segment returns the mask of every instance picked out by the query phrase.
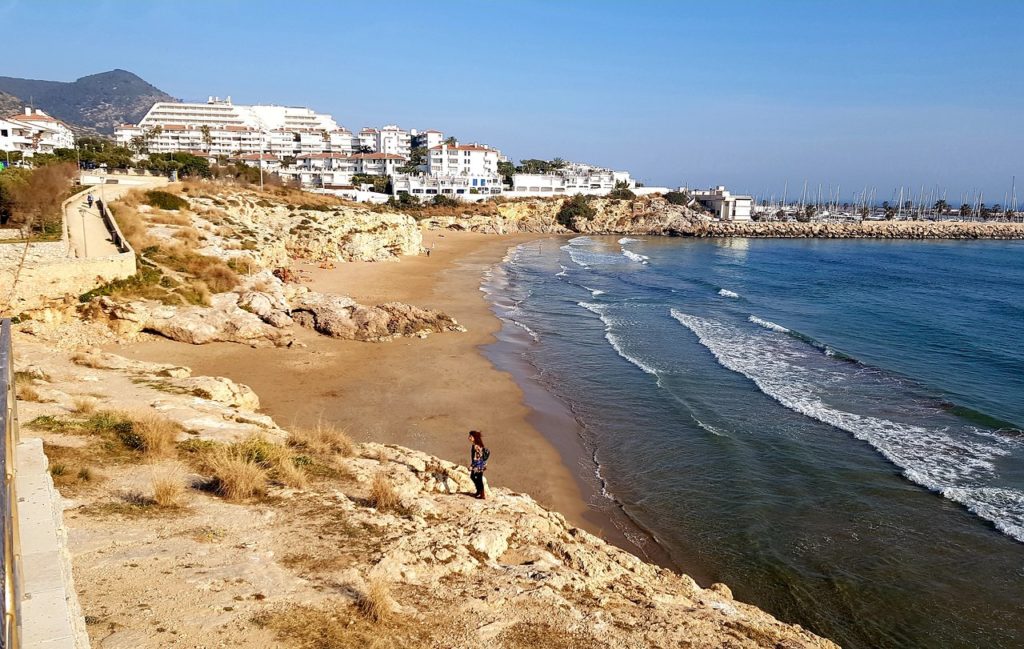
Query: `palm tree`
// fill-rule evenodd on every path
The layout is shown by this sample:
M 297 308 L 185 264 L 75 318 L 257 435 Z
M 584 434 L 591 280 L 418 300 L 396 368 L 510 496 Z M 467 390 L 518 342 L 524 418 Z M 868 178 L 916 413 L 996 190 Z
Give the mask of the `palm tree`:
M 212 140 L 211 131 L 209 126 L 204 124 L 205 125 L 200 126 L 200 131 L 202 136 L 202 140 L 206 147 L 206 151 L 209 152 L 212 147 Z

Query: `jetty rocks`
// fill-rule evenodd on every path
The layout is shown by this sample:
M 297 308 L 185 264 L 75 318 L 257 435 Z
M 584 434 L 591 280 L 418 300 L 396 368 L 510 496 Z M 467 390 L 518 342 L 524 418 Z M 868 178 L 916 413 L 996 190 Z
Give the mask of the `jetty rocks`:
M 539 198 L 508 201 L 496 205 L 496 213 L 433 217 L 424 221 L 426 227 L 433 229 L 465 230 L 488 233 L 524 233 L 644 235 L 699 237 L 924 239 L 1024 239 L 1024 223 L 996 222 L 912 221 L 870 221 L 851 223 L 803 222 L 717 222 L 705 211 L 673 204 L 657 194 L 630 199 L 592 198 L 587 203 L 594 211 L 593 218 L 574 218 L 567 225 L 559 222 L 559 213 L 566 199 Z
M 455 319 L 441 312 L 395 302 L 374 306 L 363 305 L 346 296 L 324 295 L 297 284 L 285 283 L 267 270 L 247 277 L 239 289 L 211 296 L 211 306 L 172 306 L 145 300 L 119 302 L 104 296 L 95 298 L 80 309 L 87 319 L 106 323 L 119 336 L 130 338 L 142 332 L 152 333 L 177 341 L 197 345 L 219 342 L 229 342 L 258 346 L 288 346 L 295 340 L 291 329 L 297 324 L 331 337 L 368 342 L 383 342 L 405 336 L 424 337 L 432 333 L 466 331 Z
M 76 586 L 93 646 L 142 648 L 215 646 L 282 647 L 540 647 L 618 649 L 642 647 L 834 649 L 833 643 L 737 600 L 723 583 L 702 588 L 691 577 L 647 563 L 577 527 L 524 494 L 490 486 L 486 501 L 469 497 L 473 487 L 466 467 L 401 446 L 365 443 L 316 448 L 316 437 L 280 428 L 270 417 L 252 411 L 259 401 L 249 388 L 224 378 L 197 377 L 186 367 L 131 360 L 97 350 L 69 354 L 18 332 L 18 371 L 32 379 L 42 399 L 18 403 L 28 434 L 43 437 L 63 505 Z M 230 501 L 209 488 L 205 465 L 188 459 L 234 443 L 268 458 L 277 446 L 309 467 L 305 479 L 270 483 L 263 495 Z M 166 455 L 141 456 L 137 451 L 108 452 L 109 442 L 84 429 L 68 434 L 81 421 L 105 421 L 105 413 L 171 422 L 178 446 Z M 182 489 L 174 506 L 159 506 L 148 501 L 158 484 L 172 478 Z M 89 399 L 95 415 L 82 414 L 82 399 Z
M 701 221 L 688 224 L 678 224 L 665 233 L 674 236 L 705 237 L 799 238 L 825 238 L 922 239 L 1024 239 L 1024 223 L 998 222 L 905 221 L 866 221 L 854 223 L 749 222 L 721 222 Z

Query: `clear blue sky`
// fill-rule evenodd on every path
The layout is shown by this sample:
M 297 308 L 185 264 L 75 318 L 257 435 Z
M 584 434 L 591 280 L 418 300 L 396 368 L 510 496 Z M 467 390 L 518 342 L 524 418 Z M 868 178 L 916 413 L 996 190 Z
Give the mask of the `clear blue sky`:
M 186 99 L 231 95 L 235 101 L 305 105 L 331 113 L 347 128 L 397 123 L 407 128 L 437 128 L 465 140 L 496 145 L 513 158 L 557 156 L 627 169 L 649 184 L 726 185 L 749 193 L 780 192 L 788 179 L 791 198 L 803 182 L 843 185 L 843 194 L 875 185 L 881 201 L 899 184 L 947 186 L 952 203 L 966 190 L 983 189 L 987 203 L 1001 202 L 1014 173 L 1024 178 L 1024 1 L 819 1 L 609 2 L 598 0 L 531 2 L 408 1 L 370 2 L 143 1 L 95 0 L 87 3 L 0 0 L 0 24 L 10 25 L 0 75 L 66 80 L 116 67 L 131 70 L 170 94 Z

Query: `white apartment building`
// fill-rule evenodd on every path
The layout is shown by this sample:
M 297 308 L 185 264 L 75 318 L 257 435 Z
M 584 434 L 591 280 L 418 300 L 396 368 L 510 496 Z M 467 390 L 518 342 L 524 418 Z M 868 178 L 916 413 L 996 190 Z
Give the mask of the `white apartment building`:
M 704 207 L 714 214 L 719 221 L 750 221 L 753 201 L 752 196 L 740 195 L 733 195 L 723 186 L 718 186 L 707 190 L 690 190 L 684 187 L 680 187 L 678 191 L 687 192 Z
M 376 153 L 353 154 L 349 155 L 331 152 L 306 154 L 298 156 L 293 167 L 282 170 L 283 174 L 297 178 L 303 187 L 346 187 L 352 185 L 352 177 L 357 174 L 384 176 L 395 176 L 397 168 L 405 164 L 407 159 L 396 154 Z
M 39 110 L 26 107 L 23 113 L 12 115 L 5 119 L 0 119 L 0 151 L 20 151 L 24 157 L 30 157 L 36 153 L 52 153 L 57 149 L 65 148 L 69 149 L 74 148 L 74 134 L 64 123 Z
M 434 196 L 440 194 L 464 200 L 482 200 L 494 195 L 501 194 L 504 190 L 500 177 L 485 178 L 462 176 L 436 176 L 421 174 L 397 174 L 392 177 L 392 193 L 397 196 L 400 192 L 405 192 L 418 198 L 422 201 L 430 200 Z
M 411 144 L 412 148 L 419 148 L 430 149 L 443 143 L 445 138 L 443 132 L 435 130 L 428 130 L 419 132 L 415 129 L 410 130 L 411 138 Z
M 500 151 L 480 144 L 454 145 L 443 144 L 428 149 L 427 164 L 427 173 L 432 176 L 444 177 L 451 176 L 474 177 L 488 179 L 496 178 L 498 174 L 497 163 L 503 159 Z
M 146 137 L 148 151 L 160 153 L 197 149 L 220 155 L 265 151 L 269 150 L 282 155 L 294 155 L 309 150 L 323 151 L 329 146 L 330 136 L 326 134 L 341 129 L 330 115 L 318 113 L 309 108 L 268 105 L 234 105 L 230 99 L 211 97 L 206 104 L 194 103 L 160 102 L 153 105 L 138 125 L 123 125 L 115 128 L 115 140 L 119 145 L 130 146 L 135 138 Z M 238 133 L 250 133 L 242 137 Z

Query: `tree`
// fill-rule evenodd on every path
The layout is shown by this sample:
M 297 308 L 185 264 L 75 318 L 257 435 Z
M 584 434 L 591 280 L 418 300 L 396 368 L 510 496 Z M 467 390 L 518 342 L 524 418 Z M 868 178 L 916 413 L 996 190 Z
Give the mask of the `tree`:
M 209 151 L 212 146 L 212 140 L 211 131 L 209 125 L 204 124 L 200 126 L 200 130 L 203 142 L 206 147 L 206 150 Z
M 505 184 L 512 187 L 513 181 L 512 177 L 515 172 L 515 167 L 510 161 L 502 161 L 498 163 L 497 170 L 502 177 Z
M 628 182 L 624 181 L 616 181 L 614 188 L 607 196 L 613 199 L 631 200 L 636 198 L 635 193 L 630 190 Z
M 962 203 L 959 209 L 959 215 L 962 217 L 966 217 L 970 215 L 972 211 L 971 207 L 966 203 Z
M 809 204 L 804 206 L 803 210 L 798 212 L 796 218 L 798 222 L 807 223 L 812 220 L 817 210 L 816 206 L 812 204 Z
M 945 199 L 940 199 L 934 203 L 933 207 L 935 211 L 939 214 L 945 214 L 949 209 L 949 205 Z
M 77 174 L 77 166 L 69 163 L 54 163 L 30 170 L 22 169 L 8 169 L 0 172 L 0 218 L 29 230 L 41 233 L 59 231 L 62 220 L 60 208 L 73 179 Z
M 362 154 L 374 153 L 374 151 L 371 147 L 364 145 L 360 145 L 357 150 L 357 153 Z
M 451 146 L 457 146 L 458 142 L 456 138 L 452 136 L 450 136 L 444 140 L 444 144 Z

